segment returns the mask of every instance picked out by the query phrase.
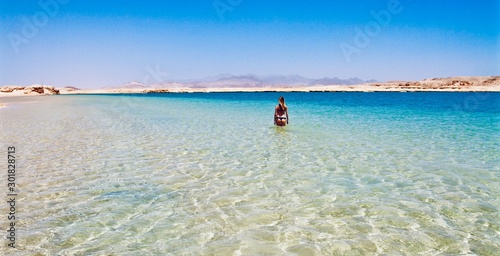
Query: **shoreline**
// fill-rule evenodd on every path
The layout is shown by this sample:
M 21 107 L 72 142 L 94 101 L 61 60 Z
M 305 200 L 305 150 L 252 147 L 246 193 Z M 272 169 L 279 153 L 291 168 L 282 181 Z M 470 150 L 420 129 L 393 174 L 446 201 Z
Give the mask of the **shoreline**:
M 314 85 L 292 86 L 283 85 L 251 87 L 222 86 L 220 87 L 192 87 L 188 86 L 160 87 L 122 88 L 92 89 L 78 89 L 73 87 L 57 88 L 53 86 L 45 86 L 35 85 L 27 87 L 15 86 L 6 86 L 0 87 L 0 98 L 5 97 L 14 97 L 56 95 L 75 95 L 98 94 L 124 94 L 157 93 L 200 93 L 223 92 L 500 92 L 500 76 L 489 76 L 485 77 L 461 77 L 439 78 L 426 79 L 421 81 L 398 81 L 379 83 L 370 83 L 354 85 Z
M 240 93 L 263 92 L 302 92 L 306 93 L 311 92 L 364 92 L 368 93 L 373 92 L 500 92 L 500 86 L 482 86 L 463 88 L 440 88 L 436 89 L 422 88 L 409 88 L 379 87 L 362 85 L 352 86 L 340 85 L 338 86 L 323 86 L 301 87 L 263 87 L 255 88 L 243 87 L 221 88 L 161 88 L 145 89 L 141 88 L 133 89 L 85 89 L 73 91 L 67 91 L 61 90 L 59 94 L 33 94 L 11 93 L 0 92 L 0 98 L 49 96 L 56 95 L 83 95 L 116 94 L 150 94 L 173 93 L 222 93 L 226 92 L 231 93 L 242 92 Z M 0 108 L 7 106 L 0 103 Z
M 138 88 L 102 89 L 87 89 L 71 91 L 67 91 L 61 90 L 61 94 L 123 94 L 146 93 L 154 94 L 155 93 L 203 93 L 236 92 L 500 92 L 500 85 L 481 86 L 455 87 L 445 88 L 447 87 L 435 88 L 411 87 L 401 87 L 389 84 L 379 85 L 379 86 L 372 84 L 364 84 L 362 85 L 342 85 L 308 86 L 298 86 L 294 87 L 290 86 L 273 87 L 269 86 L 263 87 L 231 87 L 209 88 Z

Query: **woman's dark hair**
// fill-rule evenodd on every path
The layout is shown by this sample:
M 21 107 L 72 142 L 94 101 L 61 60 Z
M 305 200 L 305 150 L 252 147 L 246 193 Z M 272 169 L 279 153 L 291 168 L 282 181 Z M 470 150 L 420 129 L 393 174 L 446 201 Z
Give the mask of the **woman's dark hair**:
M 286 107 L 285 100 L 283 96 L 280 96 L 278 102 L 279 100 L 279 105 L 281 110 L 285 111 Z

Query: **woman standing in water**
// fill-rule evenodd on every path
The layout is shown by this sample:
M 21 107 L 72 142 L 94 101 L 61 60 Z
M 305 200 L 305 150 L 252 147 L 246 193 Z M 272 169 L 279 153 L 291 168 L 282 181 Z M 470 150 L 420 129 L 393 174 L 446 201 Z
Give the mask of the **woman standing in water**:
M 274 120 L 274 124 L 278 126 L 285 126 L 289 123 L 288 109 L 285 103 L 284 97 L 280 96 L 278 102 L 280 103 L 275 107 Z

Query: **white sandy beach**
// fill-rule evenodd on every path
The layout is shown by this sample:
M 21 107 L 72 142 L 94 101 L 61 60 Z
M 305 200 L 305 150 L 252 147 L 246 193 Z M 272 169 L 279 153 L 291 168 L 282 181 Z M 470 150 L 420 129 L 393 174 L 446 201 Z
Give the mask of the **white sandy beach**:
M 25 87 L 19 86 L 6 86 L 0 87 L 0 97 L 27 96 L 61 94 L 103 94 L 150 93 L 162 93 L 169 92 L 173 93 L 216 92 L 406 92 L 429 91 L 456 92 L 500 92 L 500 76 L 489 76 L 487 77 L 461 77 L 439 78 L 426 79 L 421 81 L 398 81 L 379 83 L 370 83 L 355 85 L 325 85 L 303 86 L 270 86 L 248 87 L 226 87 L 198 88 L 177 86 L 172 88 L 121 88 L 99 89 L 56 88 L 53 86 L 43 86 L 43 91 L 41 85 L 34 85 Z

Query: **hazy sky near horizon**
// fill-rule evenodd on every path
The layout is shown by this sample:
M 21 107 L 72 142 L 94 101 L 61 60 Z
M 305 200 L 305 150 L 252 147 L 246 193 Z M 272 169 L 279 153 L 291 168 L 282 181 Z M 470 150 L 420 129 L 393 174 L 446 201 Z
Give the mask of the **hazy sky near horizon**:
M 132 81 L 149 83 L 185 79 L 195 79 L 227 73 L 235 74 L 282 75 L 297 74 L 311 78 L 331 77 L 387 80 L 418 80 L 432 77 L 500 75 L 500 0 L 465 1 L 405 0 L 274 1 L 254 0 L 111 1 L 81 0 L 66 0 L 14 1 L 0 0 L 0 85 L 28 85 L 41 82 L 58 86 L 75 86 L 83 88 L 93 88 L 118 85 Z

